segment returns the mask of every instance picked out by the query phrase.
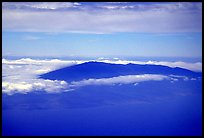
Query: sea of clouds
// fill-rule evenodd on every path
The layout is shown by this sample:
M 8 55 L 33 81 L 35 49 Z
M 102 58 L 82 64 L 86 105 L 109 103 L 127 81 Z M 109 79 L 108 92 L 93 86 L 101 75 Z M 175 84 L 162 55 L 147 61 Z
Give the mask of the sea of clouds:
M 196 80 L 196 78 L 190 78 L 183 76 L 168 75 L 170 76 L 155 74 L 130 75 L 123 76 L 119 76 L 110 78 L 102 78 L 98 79 L 90 78 L 86 80 L 67 82 L 63 80 L 51 80 L 38 78 L 38 75 L 42 74 L 58 69 L 83 63 L 88 62 L 88 60 L 67 60 L 51 59 L 43 60 L 37 59 L 23 58 L 21 59 L 14 60 L 2 59 L 2 92 L 11 95 L 15 93 L 20 93 L 25 94 L 34 91 L 44 91 L 50 93 L 57 93 L 62 92 L 71 91 L 79 87 L 90 85 L 101 85 L 124 84 L 131 84 L 136 85 L 140 82 L 147 81 L 154 81 L 169 80 L 173 83 L 174 81 L 178 81 L 178 79 L 182 79 L 186 81 L 189 80 Z M 163 65 L 171 67 L 179 67 L 187 69 L 198 72 L 202 72 L 202 63 L 198 62 L 194 63 L 180 62 L 166 62 L 150 61 L 146 62 L 140 61 L 134 61 L 114 59 L 115 60 L 99 59 L 94 61 L 117 64 L 130 64 L 128 63 L 137 64 L 144 64 Z

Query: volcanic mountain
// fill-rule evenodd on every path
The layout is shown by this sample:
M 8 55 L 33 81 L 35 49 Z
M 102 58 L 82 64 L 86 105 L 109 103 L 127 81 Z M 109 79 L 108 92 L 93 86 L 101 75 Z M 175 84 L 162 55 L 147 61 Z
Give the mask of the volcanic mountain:
M 192 77 L 197 77 L 202 76 L 202 72 L 195 72 L 185 69 L 177 67 L 173 68 L 167 66 L 159 65 L 152 65 L 148 64 L 143 65 L 139 64 L 125 64 L 127 65 L 121 64 L 113 64 L 100 62 L 96 62 L 90 61 L 92 62 L 88 62 L 76 65 L 63 68 L 44 74 L 40 75 L 40 78 L 46 79 L 57 80 L 74 81 L 78 81 L 83 79 L 96 78 L 106 78 L 119 76 L 126 75 L 130 75 L 149 74 L 153 74 L 172 75 L 176 75 Z

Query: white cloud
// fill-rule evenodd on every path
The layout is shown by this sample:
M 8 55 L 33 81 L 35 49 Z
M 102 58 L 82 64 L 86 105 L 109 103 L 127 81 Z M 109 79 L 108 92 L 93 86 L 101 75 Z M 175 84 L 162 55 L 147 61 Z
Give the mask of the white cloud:
M 12 60 L 2 59 L 2 64 L 12 65 L 39 65 L 44 65 L 47 67 L 43 68 L 39 68 L 39 71 L 35 70 L 35 71 L 39 72 L 43 72 L 43 69 L 46 73 L 46 70 L 49 71 L 65 66 L 74 65 L 84 63 L 89 61 L 87 60 L 61 60 L 57 59 L 45 60 L 36 60 L 28 58 L 21 58 L 23 59 L 16 60 Z M 170 67 L 178 67 L 198 72 L 202 72 L 202 63 L 200 62 L 191 63 L 189 62 L 185 62 L 179 61 L 175 62 L 157 61 L 149 61 L 145 62 L 143 61 L 125 60 L 121 60 L 117 58 L 115 58 L 112 60 L 102 57 L 101 57 L 96 60 L 91 60 L 100 62 L 116 64 L 130 64 L 128 63 L 137 64 L 145 64 L 158 65 L 162 65 Z M 18 66 L 19 67 L 21 66 Z M 52 69 L 49 69 L 50 68 Z
M 62 80 L 52 80 L 33 78 L 29 78 L 27 79 L 23 78 L 7 79 L 9 78 L 3 79 L 2 86 L 2 92 L 11 95 L 15 93 L 21 93 L 25 94 L 34 91 L 44 91 L 50 93 L 54 93 L 71 91 L 79 87 L 81 87 L 91 85 L 112 85 L 119 84 L 117 85 L 128 84 L 132 84 L 136 87 L 140 82 L 149 81 L 157 81 L 168 80 L 172 83 L 179 80 L 180 79 L 184 79 L 182 80 L 187 81 L 190 79 L 187 77 L 183 76 L 169 75 L 169 76 L 154 74 L 144 74 L 140 75 L 132 75 L 120 76 L 109 78 L 104 78 L 96 79 L 92 78 L 84 80 L 78 81 L 74 81 L 69 83 Z M 196 78 L 192 78 L 191 80 L 196 80 Z
M 121 76 L 109 78 L 94 79 L 90 79 L 79 81 L 73 82 L 69 85 L 77 87 L 76 86 L 80 87 L 78 86 L 94 85 L 104 85 L 121 84 L 128 84 L 140 82 L 147 81 L 160 81 L 168 78 L 168 76 L 161 75 L 149 74 L 145 74 L 141 75 L 131 75 Z
M 32 89 L 32 85 L 31 84 L 27 84 L 22 82 L 23 83 L 14 83 L 6 82 L 2 82 L 2 91 L 5 92 L 9 92 L 17 90 L 18 91 L 26 92 L 31 90 Z
M 123 60 L 110 60 L 102 58 L 99 58 L 98 61 L 107 63 L 118 64 L 130 64 L 128 63 L 137 64 L 143 64 L 158 65 L 162 65 L 170 67 L 178 67 L 186 69 L 193 71 L 200 72 L 202 72 L 202 63 L 200 62 L 192 63 L 177 61 L 179 62 L 174 62 L 158 61 L 149 61 L 145 62 L 143 61 L 139 61 Z
M 125 5 L 123 4 L 103 4 L 97 3 L 96 5 L 92 4 L 88 4 L 84 5 L 79 3 L 32 3 L 28 4 L 20 3 L 14 3 L 13 7 L 17 7 L 12 9 L 12 4 L 13 3 L 4 3 L 2 11 L 2 25 L 3 31 L 46 32 L 60 32 L 83 33 L 93 33 L 102 34 L 106 33 L 129 32 L 139 32 L 160 33 L 183 32 L 202 32 L 202 3 L 177 3 L 155 4 L 142 4 L 134 3 Z M 73 10 L 72 7 L 79 8 Z M 29 10 L 31 9 L 41 9 L 39 10 Z M 67 10 L 58 10 L 63 8 Z
M 162 62 L 152 61 L 148 61 L 147 64 L 162 65 L 168 66 L 171 67 L 179 67 L 184 68 L 189 70 L 201 72 L 202 70 L 202 63 L 200 62 L 193 63 L 181 62 L 182 61 L 176 62 Z
M 68 91 L 72 89 L 67 89 L 68 85 L 66 81 L 60 80 L 48 80 L 40 79 L 36 76 L 38 75 L 46 73 L 60 68 L 74 65 L 85 62 L 86 61 L 76 61 L 72 60 L 66 61 L 56 59 L 46 60 L 39 60 L 27 58 L 21 58 L 23 59 L 13 60 L 2 59 L 2 92 L 11 95 L 15 93 L 27 93 L 32 91 L 39 90 L 49 92 L 53 92 Z
M 42 9 L 49 9 L 53 10 L 61 8 L 69 8 L 75 6 L 73 5 L 75 4 L 71 3 L 66 2 L 68 3 L 61 2 L 63 3 L 57 2 L 52 2 L 50 3 L 44 2 L 40 3 L 39 3 L 28 5 L 29 6 L 33 8 Z
M 36 90 L 41 90 L 49 92 L 56 92 L 64 90 L 67 86 L 67 82 L 60 80 L 50 80 L 38 79 L 37 76 L 38 75 L 46 73 L 66 66 L 66 67 L 85 62 L 86 61 L 73 61 L 75 60 L 65 61 L 56 59 L 46 60 L 36 60 L 28 58 L 21 58 L 23 59 L 13 60 L 2 59 L 2 90 L 3 92 L 8 94 L 12 94 L 16 92 L 25 93 Z
M 32 9 L 32 10 L 36 9 L 39 10 L 37 9 L 44 10 L 55 10 L 65 8 L 69 8 L 77 6 L 81 5 L 80 4 L 76 2 L 72 3 L 73 2 L 25 2 L 27 3 L 23 2 L 17 2 L 19 3 L 13 2 L 4 2 L 2 6 L 3 6 L 3 8 L 7 9 L 13 7 L 11 8 L 20 9 Z
M 45 91 L 49 93 L 52 93 L 63 92 L 63 91 L 68 89 L 68 84 L 64 81 L 56 80 L 52 80 L 36 79 L 30 78 L 26 80 L 19 78 L 20 79 L 11 80 L 7 80 L 2 82 L 2 92 L 7 94 L 10 95 L 14 94 L 15 93 L 27 93 L 33 91 Z
M 3 78 L 2 87 L 2 92 L 11 95 L 15 93 L 23 93 L 25 94 L 34 91 L 44 91 L 50 93 L 55 93 L 59 92 L 70 91 L 76 88 L 88 85 L 101 85 L 126 84 L 132 84 L 137 85 L 139 81 L 140 82 L 147 81 L 159 81 L 170 78 L 168 76 L 151 74 L 145 74 L 141 75 L 133 75 L 121 76 L 109 78 L 94 79 L 92 78 L 86 80 L 76 81 L 75 81 L 68 83 L 64 81 L 60 80 L 52 80 L 33 78 L 26 78 L 28 79 L 22 78 Z
M 4 64 L 36 64 L 38 65 L 50 63 L 53 64 L 77 64 L 85 62 L 86 61 L 80 60 L 67 60 L 51 59 L 47 59 L 43 60 L 39 59 L 23 58 L 16 60 L 12 60 L 4 59 L 3 57 L 2 62 Z
M 43 60 L 39 60 L 27 58 L 21 58 L 23 59 L 13 60 L 2 59 L 2 89 L 3 93 L 9 94 L 11 95 L 15 93 L 27 93 L 33 91 L 44 91 L 52 93 L 55 92 L 69 91 L 74 89 L 78 87 L 89 85 L 103 85 L 126 84 L 131 84 L 138 85 L 139 82 L 148 81 L 160 81 L 166 79 L 172 82 L 179 81 L 177 80 L 182 79 L 185 81 L 192 80 L 196 80 L 196 78 L 190 78 L 183 76 L 171 75 L 167 76 L 155 74 L 132 75 L 123 76 L 119 76 L 110 78 L 104 78 L 96 79 L 92 78 L 75 82 L 66 82 L 62 80 L 52 80 L 38 79 L 37 75 L 49 72 L 66 66 L 70 66 L 83 63 L 88 61 L 82 60 L 61 60 L 57 59 Z M 139 64 L 146 64 L 146 62 L 134 61 L 125 61 L 114 59 L 113 61 L 109 60 L 100 59 L 98 60 L 110 63 L 121 64 L 126 64 L 130 63 Z M 152 64 L 152 62 L 147 62 L 147 64 Z
M 183 79 L 184 81 L 188 81 L 190 79 L 188 77 L 184 76 L 173 75 L 169 75 L 170 79 L 174 82 L 174 81 L 178 81 L 178 79 Z
M 4 73 L 13 71 L 11 70 L 14 69 L 15 69 L 15 72 L 12 72 L 17 74 L 17 73 L 21 74 L 22 73 L 18 73 L 22 70 L 22 66 L 24 69 L 24 74 L 39 74 L 46 73 L 50 71 L 55 70 L 62 67 L 74 65 L 86 62 L 87 61 L 77 60 L 79 61 L 71 60 L 60 60 L 56 59 L 46 60 L 36 60 L 28 58 L 21 58 L 23 59 L 13 60 L 2 59 L 3 68 L 6 68 L 2 70 Z
M 172 75 L 168 75 L 152 74 L 144 74 L 140 75 L 130 75 L 120 76 L 109 78 L 102 78 L 98 79 L 92 78 L 79 81 L 74 81 L 69 83 L 69 87 L 71 88 L 75 88 L 90 85 L 112 85 L 119 84 L 117 85 L 126 84 L 134 84 L 132 85 L 137 86 L 140 82 L 151 81 L 156 81 L 169 80 L 171 83 L 179 81 L 181 78 L 184 81 L 188 81 L 189 79 L 188 77 L 184 76 Z M 192 78 L 189 80 L 197 80 L 196 78 Z

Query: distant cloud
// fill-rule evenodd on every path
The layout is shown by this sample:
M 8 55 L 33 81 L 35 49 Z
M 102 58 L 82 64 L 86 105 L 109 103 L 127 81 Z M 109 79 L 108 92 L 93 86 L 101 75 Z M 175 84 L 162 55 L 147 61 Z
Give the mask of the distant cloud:
M 55 3 L 52 2 L 48 3 L 44 2 L 40 3 L 36 2 L 32 3 L 12 3 L 3 3 L 2 10 L 2 25 L 3 31 L 31 32 L 63 33 L 69 32 L 70 33 L 85 33 L 104 34 L 108 33 L 129 32 L 165 33 L 190 32 L 202 32 L 202 3 L 195 2 L 189 3 L 148 3 L 144 4 L 140 3 L 84 3 L 59 2 Z
M 36 74 L 37 75 L 43 74 L 57 69 L 67 66 L 66 67 L 82 63 L 86 62 L 84 61 L 77 61 L 71 60 L 65 61 L 56 59 L 46 60 L 36 60 L 28 58 L 21 58 L 23 59 L 13 60 L 2 59 L 2 75 L 6 77 L 7 78 L 13 77 L 16 78 L 23 78 L 21 79 L 28 78 L 35 78 Z
M 202 63 L 200 62 L 192 63 L 180 62 L 182 61 L 174 62 L 161 62 L 153 61 L 148 61 L 146 64 L 162 65 L 163 65 L 171 67 L 178 67 L 194 71 L 198 72 L 202 72 Z
M 87 61 L 79 60 L 66 60 L 52 59 L 48 60 L 50 59 L 45 60 L 47 59 L 42 60 L 27 58 L 20 58 L 22 59 L 14 60 L 2 59 L 2 63 L 5 64 L 27 64 L 25 65 L 30 64 L 43 65 L 43 64 L 47 65 L 45 64 L 49 64 L 56 65 L 54 64 L 63 65 L 70 65 L 79 64 Z
M 147 64 L 158 65 L 162 65 L 172 67 L 178 67 L 186 69 L 193 71 L 200 72 L 202 72 L 202 63 L 200 62 L 193 63 L 177 61 L 176 62 L 158 61 L 149 61 L 145 62 L 143 61 L 127 60 L 121 60 L 118 58 L 114 58 L 113 60 L 103 57 L 101 57 L 96 60 L 92 60 L 92 61 L 96 61 L 100 62 L 116 64 L 130 64 L 128 63 L 137 64 Z M 86 62 L 88 62 L 88 60 L 61 60 L 57 59 L 45 60 L 36 60 L 28 58 L 21 58 L 23 59 L 13 60 L 2 59 L 2 63 L 5 64 L 34 64 L 39 65 L 54 66 L 58 66 L 59 68 L 65 66 L 80 64 Z M 42 67 L 41 69 L 43 69 Z
M 178 67 L 186 69 L 193 71 L 200 72 L 202 72 L 202 64 L 201 62 L 191 63 L 178 61 L 176 62 L 157 61 L 146 61 L 148 62 L 139 61 L 123 60 L 116 59 L 112 60 L 101 58 L 99 58 L 98 61 L 107 63 L 120 64 L 130 64 L 128 63 L 137 64 L 145 64 L 158 65 L 162 65 L 171 67 L 175 68 L 173 67 Z
M 75 3 L 71 2 L 4 2 L 2 6 L 3 6 L 3 9 L 25 9 L 30 10 L 28 9 L 33 10 L 55 10 L 67 8 L 75 7 L 80 5 L 80 3 L 74 2 Z

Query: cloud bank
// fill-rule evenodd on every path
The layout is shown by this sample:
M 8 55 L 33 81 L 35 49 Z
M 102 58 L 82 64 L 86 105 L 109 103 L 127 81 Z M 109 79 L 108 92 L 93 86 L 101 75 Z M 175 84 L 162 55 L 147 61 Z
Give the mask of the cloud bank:
M 2 25 L 3 31 L 31 32 L 38 32 L 79 33 L 92 33 L 96 34 L 128 32 L 164 33 L 192 32 L 202 32 L 202 3 L 195 2 L 189 3 L 181 3 L 177 2 L 173 3 L 139 3 L 135 2 L 127 3 L 51 3 L 53 2 L 45 3 L 12 3 L 2 3 Z
M 82 60 L 66 60 L 52 59 L 42 60 L 38 59 L 24 58 L 20 58 L 22 59 L 14 60 L 2 59 L 3 71 L 4 75 L 5 74 L 9 73 L 10 75 L 14 73 L 16 74 L 14 75 L 21 74 L 22 76 L 21 70 L 23 69 L 25 75 L 32 74 L 36 74 L 36 75 L 49 72 L 60 68 L 83 63 L 88 61 Z M 14 71 L 15 69 L 15 73 Z
M 49 93 L 53 93 L 64 92 L 62 91 L 67 90 L 67 82 L 63 81 L 56 80 L 52 80 L 36 79 L 31 78 L 27 79 L 17 79 L 10 81 L 12 80 L 3 80 L 2 85 L 2 92 L 7 94 L 10 95 L 14 94 L 15 93 L 20 93 L 25 94 L 29 92 L 36 91 L 44 91 Z
M 104 78 L 96 79 L 92 78 L 84 80 L 78 81 L 69 82 L 69 83 L 62 80 L 49 80 L 33 78 L 25 79 L 20 78 L 20 79 L 8 79 L 3 80 L 2 85 L 2 92 L 7 94 L 10 95 L 17 93 L 27 94 L 27 93 L 35 91 L 36 92 L 40 91 L 44 91 L 50 93 L 59 93 L 63 92 L 72 91 L 80 87 L 91 85 L 112 85 L 119 84 L 117 85 L 127 84 L 131 84 L 135 86 L 137 86 L 140 82 L 149 81 L 156 81 L 169 80 L 172 84 L 180 79 L 182 79 L 185 81 L 192 80 L 196 80 L 198 79 L 194 78 L 189 79 L 188 77 L 184 76 L 178 76 L 172 75 L 174 76 L 169 75 L 169 76 L 154 74 L 143 74 L 141 75 L 131 75 L 121 76 L 109 78 Z
M 2 89 L 3 93 L 5 93 L 11 95 L 15 93 L 27 93 L 33 91 L 44 91 L 52 93 L 53 92 L 60 92 L 67 88 L 67 82 L 66 82 L 62 80 L 48 80 L 40 79 L 36 76 L 67 66 L 70 66 L 78 64 L 84 62 L 82 61 L 75 61 L 71 60 L 67 61 L 57 60 L 59 59 L 43 60 L 39 60 L 27 58 L 21 58 L 23 59 L 13 60 L 2 59 Z
M 122 84 L 128 84 L 141 82 L 146 81 L 160 81 L 168 78 L 168 76 L 152 74 L 144 74 L 142 75 L 131 75 L 121 76 L 109 78 L 94 79 L 90 79 L 79 81 L 73 82 L 70 84 L 74 86 L 78 86 L 95 85 L 105 85 Z
M 139 61 L 123 60 L 111 60 L 103 59 L 99 59 L 98 61 L 107 63 L 118 64 L 130 64 L 128 63 L 136 64 L 140 64 L 144 65 L 145 64 L 158 65 L 162 65 L 174 68 L 177 67 L 183 68 L 186 69 L 197 72 L 202 72 L 202 64 L 201 62 L 191 63 L 179 61 L 175 62 L 159 61 L 146 61 L 148 62 Z
M 70 66 L 87 62 L 86 60 L 61 60 L 57 59 L 43 60 L 39 60 L 27 58 L 21 58 L 23 59 L 13 60 L 2 59 L 2 92 L 11 95 L 15 93 L 21 93 L 25 94 L 34 91 L 44 91 L 49 93 L 53 93 L 69 91 L 73 90 L 79 87 L 90 85 L 103 85 L 126 84 L 132 84 L 136 86 L 139 82 L 150 81 L 156 81 L 169 80 L 172 84 L 182 78 L 185 81 L 192 80 L 193 82 L 197 78 L 189 78 L 185 76 L 180 76 L 172 75 L 166 76 L 158 74 L 154 74 L 132 75 L 120 76 L 109 78 L 104 78 L 96 79 L 92 78 L 85 80 L 69 82 L 66 82 L 62 80 L 58 80 L 38 79 L 38 75 L 61 68 L 66 66 Z M 117 59 L 112 60 L 114 61 L 105 60 L 110 63 L 121 64 L 135 63 L 136 64 L 146 64 L 146 62 L 134 61 L 124 61 Z M 147 62 L 148 65 L 153 62 Z M 99 61 L 104 60 L 103 58 Z M 185 64 L 188 65 L 188 63 Z
M 39 72 L 38 74 L 42 73 L 46 73 L 53 70 L 64 67 L 73 65 L 80 64 L 91 61 L 102 62 L 106 63 L 119 64 L 130 64 L 128 63 L 137 64 L 141 64 L 162 65 L 170 67 L 178 67 L 198 72 L 202 72 L 202 64 L 201 62 L 197 62 L 193 63 L 187 62 L 178 61 L 174 62 L 160 61 L 151 61 L 143 62 L 145 61 L 126 60 L 121 60 L 118 58 L 114 58 L 112 61 L 111 59 L 99 58 L 95 60 L 63 60 L 55 59 L 39 60 L 28 58 L 20 58 L 22 59 L 14 60 L 2 59 L 2 64 L 5 65 L 9 65 L 9 68 L 21 68 L 23 65 L 30 65 L 31 69 L 30 67 L 30 70 L 34 69 L 34 72 Z M 13 65 L 19 65 L 14 67 Z M 34 66 L 34 64 L 36 68 L 33 68 Z M 33 65 L 32 68 L 31 65 L 32 65 Z M 26 66 L 28 67 L 30 66 Z

